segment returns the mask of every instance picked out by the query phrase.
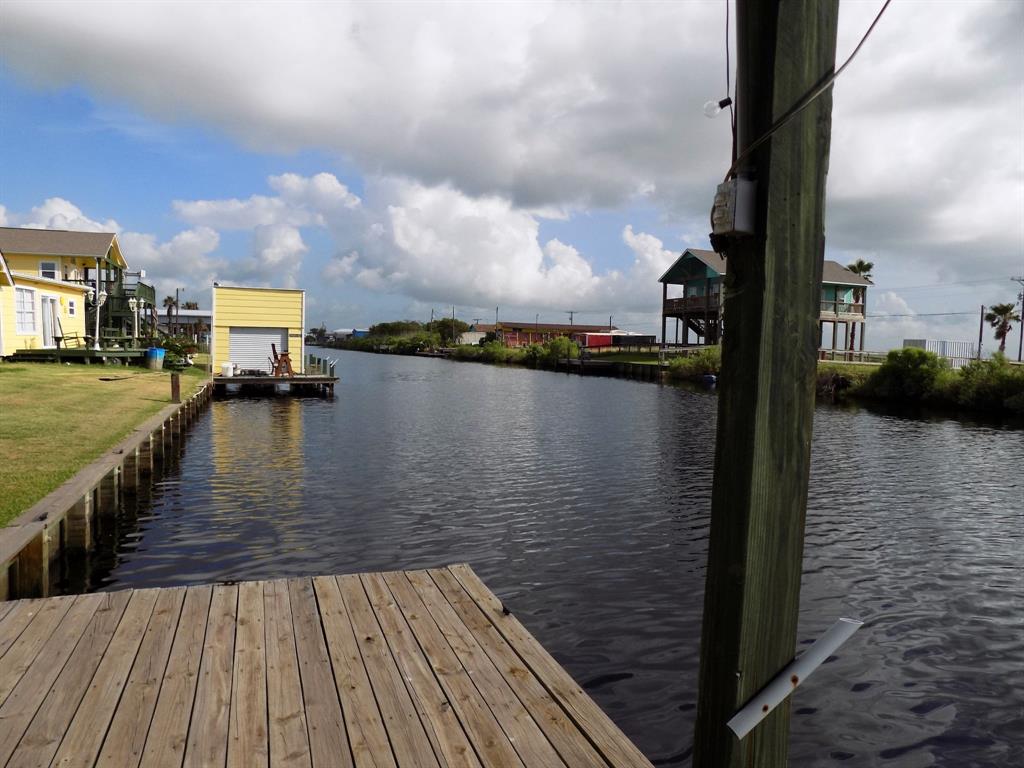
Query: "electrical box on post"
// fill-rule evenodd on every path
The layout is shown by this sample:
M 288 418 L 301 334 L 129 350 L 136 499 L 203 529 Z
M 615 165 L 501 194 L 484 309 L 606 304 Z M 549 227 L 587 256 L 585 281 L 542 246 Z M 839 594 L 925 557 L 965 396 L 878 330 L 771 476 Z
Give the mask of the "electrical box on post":
M 717 189 L 712 210 L 712 226 L 714 235 L 724 237 L 754 235 L 755 231 L 756 182 L 748 179 L 736 178 L 720 184 Z

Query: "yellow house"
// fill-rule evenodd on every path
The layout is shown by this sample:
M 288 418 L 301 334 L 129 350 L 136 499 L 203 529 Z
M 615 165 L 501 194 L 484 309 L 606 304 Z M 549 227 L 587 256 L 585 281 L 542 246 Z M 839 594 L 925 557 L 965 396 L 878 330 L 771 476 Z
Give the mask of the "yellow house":
M 86 333 L 86 294 L 90 291 L 86 286 L 67 282 L 37 273 L 15 271 L 11 266 L 13 259 L 0 250 L 0 357 L 8 356 L 21 349 L 41 349 L 56 348 L 61 340 L 75 339 L 75 344 L 83 344 Z
M 115 233 L 0 227 L 0 249 L 15 285 L 4 288 L 7 293 L 0 302 L 0 355 L 9 356 L 21 350 L 84 347 L 91 346 L 124 343 L 126 338 L 133 338 L 142 314 L 154 310 L 155 290 L 140 281 L 126 282 L 127 266 Z
M 211 358 L 214 373 L 218 374 L 225 363 L 232 363 L 240 369 L 271 371 L 272 345 L 280 352 L 289 351 L 294 373 L 303 373 L 304 355 L 305 300 L 304 290 L 263 288 L 232 287 L 215 284 L 212 291 Z

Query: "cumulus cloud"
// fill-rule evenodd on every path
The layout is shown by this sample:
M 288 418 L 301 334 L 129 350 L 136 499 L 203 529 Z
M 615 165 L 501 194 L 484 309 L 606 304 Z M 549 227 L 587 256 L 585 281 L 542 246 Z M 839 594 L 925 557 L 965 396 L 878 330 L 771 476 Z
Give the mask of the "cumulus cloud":
M 119 234 L 118 239 L 132 269 L 144 269 L 146 273 L 146 282 L 155 283 L 161 292 L 169 292 L 180 286 L 190 293 L 204 293 L 220 273 L 226 272 L 226 261 L 215 254 L 220 242 L 219 234 L 211 228 L 202 226 L 179 232 L 168 241 L 161 242 L 152 234 L 125 232 Z
M 114 219 L 95 220 L 86 215 L 77 205 L 61 197 L 51 197 L 24 214 L 8 213 L 2 206 L 4 225 L 30 228 L 72 230 L 95 232 L 118 232 L 120 228 Z

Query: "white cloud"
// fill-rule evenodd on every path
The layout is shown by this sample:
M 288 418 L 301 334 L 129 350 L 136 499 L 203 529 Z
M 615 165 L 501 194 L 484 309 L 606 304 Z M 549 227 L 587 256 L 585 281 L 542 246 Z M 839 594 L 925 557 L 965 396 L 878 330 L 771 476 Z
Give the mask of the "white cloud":
M 332 282 L 341 282 L 346 278 L 353 274 L 360 255 L 355 251 L 350 251 L 349 253 L 332 257 L 323 270 L 322 274 L 325 279 Z
M 271 176 L 268 190 L 248 198 L 180 201 L 173 208 L 190 227 L 254 233 L 246 268 L 255 280 L 281 268 L 275 257 L 307 261 L 317 256 L 315 243 L 304 252 L 302 232 L 313 226 L 329 233 L 334 254 L 360 253 L 357 263 L 339 255 L 322 267 L 338 280 L 429 301 L 501 301 L 563 306 L 566 301 L 647 308 L 666 250 L 629 229 L 622 236 L 634 262 L 604 273 L 592 268 L 594 255 L 570 243 L 539 241 L 543 219 L 571 220 L 572 213 L 630 205 L 653 208 L 682 236 L 677 245 L 706 245 L 706 212 L 729 153 L 728 122 L 703 118 L 701 104 L 724 91 L 724 9 L 720 2 L 620 4 L 519 3 L 437 4 L 256 3 L 241 16 L 231 4 L 24 2 L 6 1 L 0 43 L 8 71 L 42 84 L 82 86 L 101 106 L 171 124 L 182 119 L 219 130 L 248 147 L 278 153 L 309 149 L 336 154 L 366 178 L 363 201 L 331 174 Z M 829 257 L 858 252 L 871 254 L 880 286 L 1016 274 L 1024 248 L 1024 84 L 1024 4 L 978 0 L 937 3 L 905 1 L 891 6 L 857 59 L 835 85 L 827 223 Z M 848 55 L 874 16 L 879 4 L 847 3 L 841 4 L 838 58 Z M 74 221 L 76 214 L 65 206 L 63 220 L 41 211 L 38 221 Z
M 188 293 L 204 295 L 218 275 L 227 271 L 225 260 L 214 255 L 219 245 L 220 239 L 218 233 L 209 227 L 198 227 L 180 232 L 169 240 L 161 243 L 154 235 L 131 232 L 120 233 L 118 237 L 122 250 L 132 269 L 146 269 L 146 282 L 156 284 L 159 293 L 173 292 L 178 287 L 185 288 Z
M 89 217 L 77 206 L 64 198 L 51 197 L 25 214 L 6 213 L 4 208 L 4 219 L 8 226 L 13 226 L 42 229 L 50 229 L 73 230 L 93 232 L 117 232 L 120 228 L 116 221 L 111 218 L 100 222 Z

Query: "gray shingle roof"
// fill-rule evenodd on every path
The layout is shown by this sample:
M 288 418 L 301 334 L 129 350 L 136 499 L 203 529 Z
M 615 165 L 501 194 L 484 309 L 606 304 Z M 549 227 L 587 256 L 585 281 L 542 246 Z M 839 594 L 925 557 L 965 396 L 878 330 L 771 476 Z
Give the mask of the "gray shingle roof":
M 114 233 L 100 233 L 90 232 L 0 227 L 0 252 L 15 254 L 44 255 L 105 258 L 115 237 Z
M 727 274 L 727 260 L 714 251 L 688 248 L 680 256 L 659 279 L 659 282 L 671 282 L 678 278 L 677 269 L 688 256 L 692 256 L 720 275 Z M 824 260 L 823 269 L 822 283 L 859 286 L 868 286 L 873 285 L 872 281 L 852 272 L 838 262 L 831 260 Z

